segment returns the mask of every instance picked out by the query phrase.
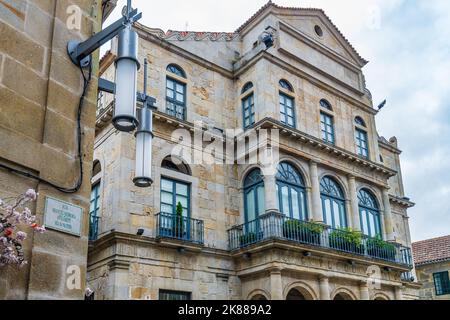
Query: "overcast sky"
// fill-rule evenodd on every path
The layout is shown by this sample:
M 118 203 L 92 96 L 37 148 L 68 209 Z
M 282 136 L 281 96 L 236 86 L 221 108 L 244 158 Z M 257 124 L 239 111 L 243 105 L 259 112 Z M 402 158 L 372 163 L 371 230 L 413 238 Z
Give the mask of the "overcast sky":
M 364 68 L 368 88 L 372 91 L 375 106 L 387 97 L 388 104 L 377 116 L 377 126 L 379 133 L 388 139 L 392 136 L 398 137 L 400 149 L 404 151 L 401 156 L 405 193 L 418 205 L 408 211 L 413 241 L 450 234 L 450 108 L 449 104 L 450 98 L 450 0 L 278 0 L 276 4 L 285 6 L 322 8 L 362 56 L 371 62 Z M 265 4 L 267 0 L 230 0 L 224 1 L 202 0 L 177 0 L 163 1 L 133 0 L 133 7 L 138 7 L 143 13 L 143 18 L 140 22 L 148 26 L 164 29 L 202 31 L 233 31 Z M 117 19 L 121 10 L 115 10 L 109 21 Z M 119 9 L 125 4 L 126 0 L 119 0 Z

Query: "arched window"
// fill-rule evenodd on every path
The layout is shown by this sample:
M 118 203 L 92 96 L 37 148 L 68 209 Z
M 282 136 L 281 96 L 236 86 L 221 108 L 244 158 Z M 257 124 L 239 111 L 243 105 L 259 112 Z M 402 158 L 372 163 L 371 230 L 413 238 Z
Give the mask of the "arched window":
M 360 125 L 358 126 L 366 127 L 366 123 L 365 122 L 361 117 L 357 116 L 355 119 L 355 124 Z
M 173 78 L 169 74 L 166 78 L 166 113 L 181 120 L 186 120 L 186 84 Z M 184 71 L 179 67 L 172 64 L 167 67 L 167 71 L 182 78 L 186 78 Z
M 256 168 L 251 171 L 246 177 L 244 181 L 244 190 L 245 222 L 250 222 L 258 218 L 258 216 L 265 212 L 265 204 L 264 183 L 262 174 L 260 169 Z
M 280 111 L 280 119 L 282 123 L 288 126 L 295 128 L 295 113 L 294 98 L 280 91 L 279 95 Z M 280 80 L 279 83 L 280 87 L 289 91 L 293 92 L 292 86 L 285 80 Z
M 93 164 L 92 177 L 94 177 L 98 175 L 101 171 L 101 166 L 100 161 L 96 160 L 95 160 Z
M 369 153 L 368 142 L 367 134 L 366 130 L 365 130 L 360 127 L 366 127 L 366 123 L 364 121 L 361 117 L 356 117 L 355 119 L 355 123 L 357 126 L 355 129 L 355 135 L 356 149 L 358 155 L 362 157 L 367 158 L 369 157 Z
M 169 64 L 166 69 L 167 71 L 176 75 L 183 78 L 186 78 L 186 75 L 183 69 L 180 67 L 174 64 Z
M 253 88 L 253 83 L 251 82 L 247 82 L 243 87 L 241 91 L 241 94 L 243 94 Z
M 320 105 L 321 107 L 330 111 L 333 111 L 330 103 L 325 99 L 321 99 L 320 101 Z
M 278 172 L 276 178 L 276 186 L 278 197 L 278 207 L 281 212 L 288 217 L 293 219 L 304 220 L 308 220 L 307 209 L 307 204 L 305 186 L 303 179 L 299 172 L 291 165 L 289 163 L 283 162 L 278 167 Z
M 255 111 L 254 96 L 253 92 L 252 92 L 242 98 L 243 121 L 244 130 L 252 126 L 255 122 Z M 242 90 L 242 94 L 243 94 L 249 91 L 253 88 L 253 86 L 252 82 L 247 82 L 244 86 Z
M 295 288 L 290 290 L 286 298 L 286 300 L 307 300 L 303 294 Z
M 361 189 L 358 193 L 359 208 L 361 228 L 362 232 L 366 235 L 373 237 L 382 237 L 381 225 L 380 214 L 378 203 L 374 196 L 369 190 L 365 189 Z
M 177 159 L 175 159 L 179 161 L 173 161 L 171 156 L 167 156 L 169 157 L 164 158 L 162 162 L 161 167 L 164 168 L 182 173 L 187 175 L 191 175 L 191 172 L 189 166 L 183 162 Z
M 279 82 L 280 87 L 287 90 L 291 92 L 295 92 L 294 91 L 292 86 L 287 80 L 281 79 Z
M 339 185 L 333 178 L 326 176 L 321 180 L 320 187 L 321 196 L 322 204 L 323 218 L 325 223 L 335 228 L 346 228 L 347 224 L 345 202 L 345 198 L 342 189 Z

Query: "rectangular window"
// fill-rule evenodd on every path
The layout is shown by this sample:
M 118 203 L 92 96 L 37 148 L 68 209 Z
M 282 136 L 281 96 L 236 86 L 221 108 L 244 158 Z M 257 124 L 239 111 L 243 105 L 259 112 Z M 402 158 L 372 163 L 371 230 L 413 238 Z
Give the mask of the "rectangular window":
M 450 272 L 446 271 L 445 272 L 435 273 L 433 275 L 436 293 L 437 296 L 443 295 L 450 294 L 450 286 L 449 273 Z
M 288 126 L 295 128 L 295 120 L 294 103 L 294 99 L 282 93 L 280 93 L 280 118 L 282 123 Z
M 243 117 L 243 121 L 244 129 L 246 129 L 252 126 L 255 122 L 255 113 L 254 100 L 254 96 L 255 95 L 251 94 L 243 99 L 242 98 Z
M 181 120 L 186 120 L 186 85 L 178 81 L 174 80 L 170 78 L 167 78 L 166 89 L 166 112 L 170 115 L 175 117 Z
M 100 182 L 92 187 L 91 193 L 90 204 L 90 210 L 89 214 L 92 216 L 96 217 L 99 216 L 100 208 Z
M 356 129 L 355 134 L 356 143 L 357 149 L 357 154 L 365 158 L 368 158 L 369 156 L 368 144 L 367 139 L 367 133 L 364 131 L 360 129 Z
M 165 178 L 161 178 L 161 212 L 169 214 L 176 214 L 176 207 L 179 202 L 182 204 L 184 217 L 190 217 L 189 207 L 190 188 L 188 184 Z
M 321 112 L 320 115 L 321 121 L 321 125 L 322 139 L 326 142 L 333 144 L 335 143 L 333 117 L 325 113 Z
M 159 300 L 169 300 L 173 301 L 186 300 L 191 300 L 191 293 L 189 292 L 176 291 L 168 290 L 161 290 L 160 288 L 159 293 Z

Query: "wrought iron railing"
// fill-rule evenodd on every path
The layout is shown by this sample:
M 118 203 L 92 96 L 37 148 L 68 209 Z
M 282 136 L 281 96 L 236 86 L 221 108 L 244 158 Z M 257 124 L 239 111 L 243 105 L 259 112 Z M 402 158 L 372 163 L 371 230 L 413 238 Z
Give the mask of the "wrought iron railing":
M 157 238 L 167 238 L 200 244 L 204 244 L 204 224 L 202 220 L 194 219 L 182 216 L 177 216 L 176 214 L 162 213 L 162 212 L 157 214 L 157 218 L 156 233 Z
M 387 242 L 377 238 L 373 238 L 343 229 L 335 229 L 319 224 L 289 218 L 279 213 L 269 213 L 261 216 L 257 219 L 235 227 L 228 231 L 230 250 L 236 250 L 265 240 L 276 239 L 286 240 L 298 243 L 324 248 L 328 248 L 339 251 L 386 261 L 411 267 L 412 266 L 411 253 L 410 249 L 394 243 Z
M 89 241 L 93 241 L 97 240 L 99 231 L 99 221 L 100 217 L 91 215 L 89 217 Z

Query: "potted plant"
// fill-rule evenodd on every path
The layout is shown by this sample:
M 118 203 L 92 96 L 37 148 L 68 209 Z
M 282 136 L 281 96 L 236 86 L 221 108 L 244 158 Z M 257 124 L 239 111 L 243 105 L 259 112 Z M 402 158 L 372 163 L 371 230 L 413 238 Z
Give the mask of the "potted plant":
M 251 244 L 257 241 L 257 234 L 254 232 L 247 232 L 239 237 L 239 242 L 241 247 Z
M 396 253 L 396 248 L 394 244 L 383 241 L 378 235 L 376 238 L 369 238 L 366 243 L 368 255 L 372 256 L 373 257 L 391 261 L 395 261 Z
M 324 225 L 312 222 L 306 222 L 298 220 L 291 219 L 284 222 L 283 227 L 283 236 L 288 239 L 302 242 L 306 243 L 320 245 L 320 238 L 325 228 Z
M 329 236 L 329 241 L 330 247 L 340 250 L 360 254 L 364 254 L 364 246 L 362 242 L 362 233 L 358 231 L 355 231 L 349 228 L 340 228 L 342 229 L 337 229 L 331 232 Z
M 173 231 L 174 237 L 179 238 L 183 238 L 184 236 L 184 228 L 183 209 L 182 205 L 179 201 L 176 207 L 176 208 L 176 210 L 175 221 L 173 226 L 174 230 Z

